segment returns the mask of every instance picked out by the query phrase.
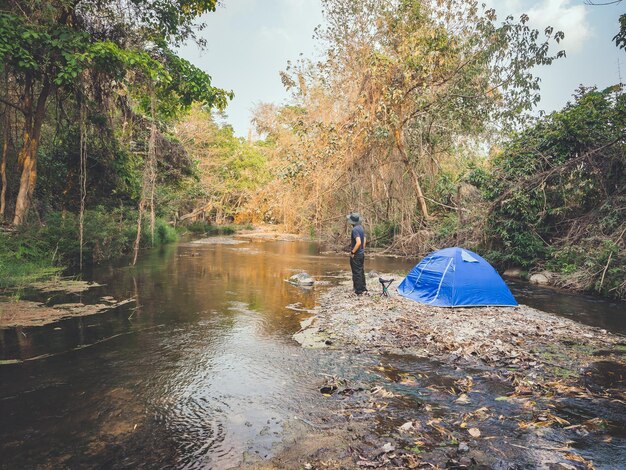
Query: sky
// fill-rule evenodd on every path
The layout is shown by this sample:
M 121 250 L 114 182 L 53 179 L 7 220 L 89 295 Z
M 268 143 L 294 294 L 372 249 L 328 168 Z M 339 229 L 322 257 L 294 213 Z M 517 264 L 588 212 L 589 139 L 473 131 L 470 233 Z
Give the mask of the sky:
M 314 28 L 324 22 L 319 0 L 223 0 L 217 11 L 206 15 L 201 19 L 207 26 L 199 35 L 206 40 L 207 46 L 202 49 L 192 43 L 179 49 L 182 56 L 211 75 L 215 86 L 234 91 L 235 96 L 226 110 L 225 121 L 232 125 L 237 136 L 246 137 L 252 126 L 250 121 L 254 107 L 260 102 L 286 103 L 290 97 L 280 82 L 279 72 L 285 69 L 289 60 L 295 62 L 302 56 L 313 59 L 319 55 L 319 47 L 313 39 Z M 496 9 L 500 19 L 511 13 L 517 17 L 522 13 L 529 14 L 531 26 L 542 30 L 549 25 L 566 33 L 560 47 L 566 51 L 567 56 L 535 72 L 542 80 L 540 109 L 549 112 L 563 107 L 579 85 L 605 87 L 619 82 L 618 57 L 621 62 L 622 82 L 626 81 L 626 54 L 615 46 L 611 38 L 617 33 L 619 15 L 626 12 L 626 1 L 616 5 L 598 6 L 585 5 L 585 0 L 486 0 L 487 4 Z

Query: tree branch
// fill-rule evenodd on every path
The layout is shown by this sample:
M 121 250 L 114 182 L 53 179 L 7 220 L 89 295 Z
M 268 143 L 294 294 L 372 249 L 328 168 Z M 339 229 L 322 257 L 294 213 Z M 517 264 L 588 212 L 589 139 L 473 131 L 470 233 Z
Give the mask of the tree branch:
M 25 109 L 11 102 L 0 96 L 0 102 L 21 112 L 24 114 L 26 114 L 26 113 Z

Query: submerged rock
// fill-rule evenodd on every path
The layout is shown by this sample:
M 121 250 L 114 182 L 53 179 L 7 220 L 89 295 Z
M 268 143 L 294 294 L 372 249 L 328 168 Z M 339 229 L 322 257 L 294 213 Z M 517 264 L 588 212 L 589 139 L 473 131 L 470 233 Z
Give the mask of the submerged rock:
M 299 343 L 302 347 L 312 349 L 325 348 L 329 346 L 328 342 L 327 336 L 323 334 L 317 327 L 311 327 L 296 333 L 293 335 L 293 339 Z
M 293 335 L 293 339 L 299 343 L 302 347 L 311 349 L 324 348 L 328 347 L 332 342 L 327 334 L 321 330 L 317 325 L 317 317 L 311 317 L 300 322 L 301 329 Z
M 33 283 L 29 286 L 35 289 L 45 293 L 62 292 L 70 294 L 77 294 L 82 293 L 96 287 L 102 287 L 102 285 L 97 283 L 71 279 L 54 279 L 49 281 Z
M 106 304 L 102 303 L 95 304 L 71 303 L 59 304 L 52 306 L 47 306 L 41 303 L 23 300 L 13 301 L 8 301 L 0 300 L 0 329 L 4 328 L 21 327 L 32 327 L 45 325 L 69 318 L 93 315 L 107 311 L 134 301 L 136 299 L 131 298 L 120 301 L 108 301 Z

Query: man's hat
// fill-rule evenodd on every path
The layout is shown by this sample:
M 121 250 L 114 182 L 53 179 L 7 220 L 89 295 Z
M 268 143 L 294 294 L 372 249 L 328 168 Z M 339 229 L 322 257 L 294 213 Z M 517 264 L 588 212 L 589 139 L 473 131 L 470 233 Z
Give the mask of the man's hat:
M 357 225 L 361 224 L 363 220 L 359 214 L 355 212 L 350 214 L 346 216 L 348 221 L 351 225 Z

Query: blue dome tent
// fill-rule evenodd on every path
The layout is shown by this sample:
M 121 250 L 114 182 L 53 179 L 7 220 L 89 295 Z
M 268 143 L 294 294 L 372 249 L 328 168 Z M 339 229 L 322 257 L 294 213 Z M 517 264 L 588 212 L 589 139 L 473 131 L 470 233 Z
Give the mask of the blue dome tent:
M 440 250 L 432 253 L 427 256 L 406 276 L 397 289 L 400 295 L 424 304 L 443 307 L 496 306 L 517 306 L 518 304 L 507 286 L 495 269 L 484 259 L 471 251 L 455 247 Z

